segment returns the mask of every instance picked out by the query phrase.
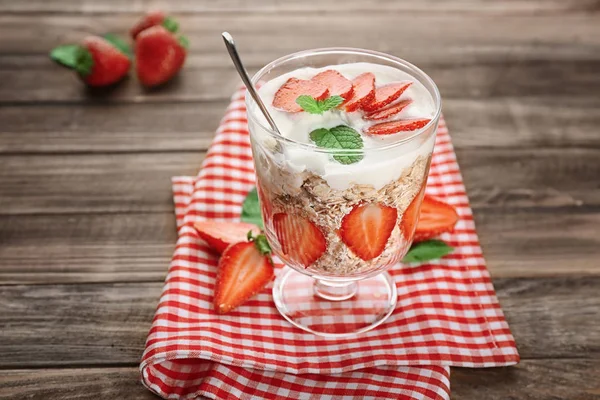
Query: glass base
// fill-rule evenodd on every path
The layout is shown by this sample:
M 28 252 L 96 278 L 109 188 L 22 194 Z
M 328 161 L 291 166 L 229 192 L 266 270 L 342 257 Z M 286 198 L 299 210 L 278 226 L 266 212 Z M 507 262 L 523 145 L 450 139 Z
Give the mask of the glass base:
M 355 282 L 336 282 L 316 280 L 311 277 L 298 272 L 288 267 L 284 267 L 279 273 L 273 287 L 273 295 L 276 306 L 280 313 L 292 324 L 304 330 L 320 336 L 333 337 L 347 337 L 371 330 L 385 321 L 394 310 L 397 302 L 397 292 L 395 284 L 390 275 L 386 272 Z

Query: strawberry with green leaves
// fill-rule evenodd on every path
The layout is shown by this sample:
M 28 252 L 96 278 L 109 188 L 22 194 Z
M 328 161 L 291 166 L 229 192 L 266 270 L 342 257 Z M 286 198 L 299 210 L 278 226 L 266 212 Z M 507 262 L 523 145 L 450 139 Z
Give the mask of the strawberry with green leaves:
M 215 311 L 220 314 L 229 312 L 245 302 L 260 291 L 274 278 L 274 268 L 271 256 L 271 249 L 264 235 L 253 236 L 252 232 L 248 232 L 248 240 L 230 245 L 223 253 L 219 262 L 215 289 L 213 302 Z
M 50 56 L 53 60 L 63 65 L 76 71 L 84 82 L 89 85 L 97 87 L 111 85 L 121 80 L 127 75 L 131 65 L 129 46 L 117 37 L 109 34 L 104 37 L 96 36 L 88 36 L 78 45 L 65 45 L 57 47 L 51 51 Z
M 142 31 L 137 36 L 135 46 L 136 70 L 139 81 L 144 85 L 148 87 L 152 87 L 160 85 L 168 81 L 175 76 L 182 67 L 185 61 L 187 53 L 188 41 L 184 36 L 178 36 L 171 32 L 161 25 L 156 25 Z
M 149 12 L 145 15 L 131 28 L 130 33 L 131 37 L 135 40 L 140 33 L 145 30 L 153 26 L 161 25 L 171 32 L 176 33 L 179 27 L 178 22 L 173 18 L 169 16 L 163 11 L 156 10 Z

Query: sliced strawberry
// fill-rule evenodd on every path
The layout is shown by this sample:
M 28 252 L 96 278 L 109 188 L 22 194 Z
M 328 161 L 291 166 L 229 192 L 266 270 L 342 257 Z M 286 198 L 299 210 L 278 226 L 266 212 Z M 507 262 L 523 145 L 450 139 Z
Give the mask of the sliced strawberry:
M 455 208 L 448 204 L 438 200 L 428 195 L 425 195 L 421 205 L 419 219 L 416 228 L 414 238 L 414 242 L 426 240 L 446 232 L 451 232 L 458 221 L 459 217 Z
M 306 218 L 294 214 L 278 213 L 273 216 L 273 226 L 282 248 L 282 252 L 293 261 L 307 267 L 314 263 L 326 251 L 326 241 L 324 236 L 319 228 Z
M 401 112 L 405 108 L 412 103 L 412 99 L 406 99 L 387 107 L 375 112 L 368 114 L 363 117 L 366 120 L 382 120 L 387 119 Z
M 334 70 L 327 70 L 314 76 L 311 81 L 319 83 L 324 85 L 328 88 L 329 92 L 329 96 L 333 96 L 337 95 L 342 97 L 344 100 L 348 100 L 352 95 L 354 90 L 352 82 L 346 78 L 338 72 Z
M 270 254 L 270 249 L 264 235 L 258 235 L 253 241 L 236 243 L 228 247 L 223 254 L 219 262 L 214 297 L 214 307 L 216 312 L 222 314 L 230 311 L 244 302 L 264 288 L 267 283 L 271 281 L 274 275 L 274 269 Z
M 401 82 L 391 83 L 380 87 L 376 89 L 375 94 L 375 98 L 370 102 L 362 106 L 362 109 L 367 112 L 372 112 L 380 109 L 384 107 L 398 99 L 402 94 L 412 83 L 411 81 L 403 81 Z
M 159 85 L 168 81 L 181 69 L 184 63 L 186 56 L 187 38 L 175 35 L 162 26 L 158 25 L 144 30 L 138 35 L 135 45 L 136 69 L 138 78 L 143 85 L 150 87 Z
M 410 204 L 401 217 L 401 221 L 399 226 L 405 240 L 409 240 L 414 233 L 417 224 L 423 197 L 425 190 L 425 184 L 413 199 Z
M 365 131 L 366 134 L 381 135 L 392 134 L 405 131 L 411 131 L 423 128 L 425 126 L 432 120 L 428 119 L 406 119 L 404 120 L 396 120 L 388 122 L 381 123 L 368 127 Z
M 371 103 L 375 97 L 375 76 L 373 73 L 367 72 L 356 77 L 352 82 L 354 90 L 353 91 L 353 95 L 344 105 L 346 111 L 349 112 L 357 111 L 365 104 Z
M 290 78 L 282 85 L 276 93 L 273 100 L 273 106 L 279 109 L 289 112 L 299 112 L 303 110 L 296 102 L 297 98 L 302 95 L 307 95 L 319 100 L 323 100 L 329 96 L 329 92 L 328 87 L 320 83 L 308 80 L 302 80 L 295 78 Z
M 357 256 L 366 261 L 370 260 L 380 255 L 384 250 L 391 233 L 397 222 L 397 209 L 378 203 L 371 203 L 356 206 L 343 218 L 340 230 L 340 236 L 342 240 Z
M 233 244 L 246 241 L 249 230 L 256 235 L 260 233 L 260 229 L 256 226 L 252 224 L 240 222 L 228 222 L 206 221 L 199 221 L 193 224 L 201 239 L 202 239 L 213 249 L 220 254 L 230 245 Z

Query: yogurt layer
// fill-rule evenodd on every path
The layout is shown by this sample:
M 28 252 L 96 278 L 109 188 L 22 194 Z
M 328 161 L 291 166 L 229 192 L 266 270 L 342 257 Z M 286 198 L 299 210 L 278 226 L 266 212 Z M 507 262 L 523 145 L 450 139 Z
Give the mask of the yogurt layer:
M 388 135 L 367 135 L 362 132 L 364 128 L 375 122 L 363 120 L 363 112 L 359 111 L 348 113 L 342 110 L 332 110 L 319 115 L 306 112 L 290 113 L 276 109 L 272 105 L 275 93 L 289 78 L 308 79 L 325 70 L 336 70 L 350 80 L 365 72 L 372 72 L 376 78 L 376 87 L 395 82 L 409 80 L 414 83 L 401 95 L 400 100 L 411 98 L 413 102 L 397 116 L 402 119 L 417 118 L 433 118 L 436 112 L 434 101 L 425 87 L 410 75 L 392 67 L 369 63 L 350 63 L 317 68 L 306 67 L 282 75 L 261 85 L 259 93 L 283 136 L 296 142 L 313 145 L 308 134 L 314 130 L 320 128 L 330 128 L 340 125 L 347 125 L 361 133 L 365 151 L 363 159 L 353 164 L 345 165 L 336 161 L 323 149 L 291 145 L 283 145 L 283 153 L 274 154 L 275 161 L 291 172 L 300 173 L 309 171 L 323 178 L 332 189 L 344 190 L 355 184 L 361 185 L 368 184 L 378 189 L 399 178 L 403 170 L 411 166 L 419 156 L 428 157 L 436 137 L 427 133 L 425 138 L 416 138 L 406 143 L 391 149 L 382 148 L 413 134 L 413 132 L 404 132 Z M 265 126 L 269 125 L 254 103 L 249 111 Z M 266 142 L 271 138 L 260 135 L 256 135 Z M 273 147 L 268 143 L 262 143 L 268 148 Z

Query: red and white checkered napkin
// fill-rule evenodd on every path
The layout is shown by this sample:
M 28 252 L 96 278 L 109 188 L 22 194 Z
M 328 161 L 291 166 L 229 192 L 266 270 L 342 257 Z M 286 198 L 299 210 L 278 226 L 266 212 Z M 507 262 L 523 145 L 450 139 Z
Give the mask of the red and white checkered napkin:
M 244 90 L 235 94 L 197 177 L 173 178 L 179 237 L 140 366 L 143 382 L 149 389 L 165 398 L 188 399 L 203 396 L 214 398 L 354 398 L 359 397 L 388 398 L 447 399 L 449 395 L 449 366 L 482 367 L 512 365 L 519 361 L 515 343 L 496 298 L 479 244 L 465 190 L 444 120 L 440 124 L 426 192 L 443 199 L 456 207 L 461 217 L 454 233 L 443 235 L 443 239 L 455 247 L 453 254 L 429 264 L 393 268 L 391 272 L 397 282 L 399 303 L 392 316 L 378 328 L 355 337 L 336 340 L 318 337 L 294 327 L 280 316 L 273 303 L 270 286 L 245 304 L 222 317 L 213 312 L 212 301 L 217 259 L 198 237 L 192 225 L 194 221 L 204 219 L 239 221 L 242 201 L 255 182 L 244 101 Z

